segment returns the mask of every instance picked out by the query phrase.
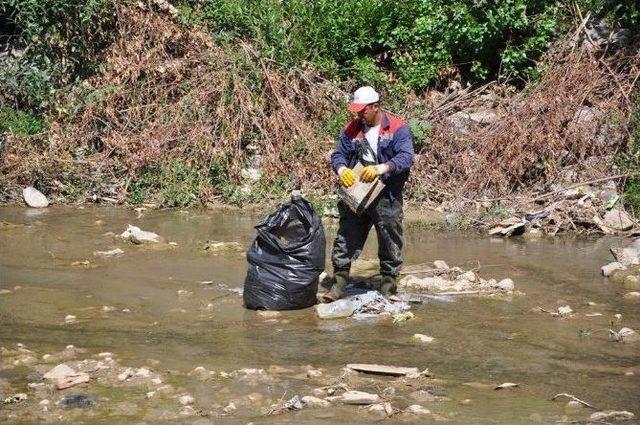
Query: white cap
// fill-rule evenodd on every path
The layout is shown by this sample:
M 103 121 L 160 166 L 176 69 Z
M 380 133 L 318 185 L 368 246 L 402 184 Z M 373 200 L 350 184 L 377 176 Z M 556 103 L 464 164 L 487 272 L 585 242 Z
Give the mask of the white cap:
M 353 101 L 348 105 L 348 110 L 352 112 L 360 112 L 367 105 L 373 103 L 378 102 L 380 98 L 378 94 L 373 87 L 369 86 L 364 86 L 357 89 L 354 93 L 353 97 Z

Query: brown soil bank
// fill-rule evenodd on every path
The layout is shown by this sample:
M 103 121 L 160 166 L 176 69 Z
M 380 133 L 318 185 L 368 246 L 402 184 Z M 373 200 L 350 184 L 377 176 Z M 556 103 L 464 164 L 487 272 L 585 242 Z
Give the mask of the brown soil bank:
M 118 4 L 118 36 L 104 54 L 104 71 L 58 102 L 62 106 L 46 133 L 26 138 L 7 135 L 2 154 L 2 197 L 5 202 L 19 202 L 22 187 L 33 184 L 57 203 L 95 201 L 136 204 L 150 202 L 164 206 L 185 206 L 197 203 L 254 203 L 279 196 L 300 183 L 305 192 L 323 196 L 332 192 L 334 184 L 328 161 L 346 95 L 336 84 L 325 80 L 312 68 L 283 70 L 276 64 L 262 58 L 246 42 L 232 48 L 215 44 L 206 33 L 179 25 L 170 14 Z M 490 220 L 481 217 L 507 216 L 515 212 L 550 207 L 565 190 L 585 181 L 613 184 L 613 195 L 630 173 L 615 169 L 613 157 L 625 149 L 630 139 L 628 127 L 640 68 L 638 45 L 613 48 L 603 40 L 594 40 L 582 27 L 546 55 L 540 79 L 517 94 L 507 85 L 496 84 L 464 89 L 454 82 L 444 91 L 433 90 L 420 97 L 409 97 L 399 114 L 431 126 L 421 137 L 419 152 L 407 193 L 412 201 L 440 206 L 445 212 L 473 212 L 480 225 Z M 592 210 L 577 215 L 589 218 L 587 226 L 571 214 L 556 231 L 574 228 L 595 229 Z M 599 214 L 610 199 L 597 186 L 590 206 Z

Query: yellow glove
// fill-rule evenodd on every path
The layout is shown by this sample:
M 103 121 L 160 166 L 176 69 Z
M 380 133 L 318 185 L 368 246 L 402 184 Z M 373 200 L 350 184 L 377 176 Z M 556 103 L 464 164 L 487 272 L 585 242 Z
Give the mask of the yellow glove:
M 364 181 L 362 182 L 368 183 L 374 180 L 378 175 L 378 173 L 375 166 L 365 166 L 361 171 L 360 176 L 360 180 Z
M 360 174 L 360 180 L 366 183 L 372 182 L 376 177 L 389 172 L 390 168 L 388 164 L 380 164 L 373 166 L 367 166 L 363 168 Z
M 355 182 L 356 178 L 356 174 L 355 173 L 352 169 L 348 168 L 344 168 L 339 174 L 341 183 L 347 188 L 351 187 Z

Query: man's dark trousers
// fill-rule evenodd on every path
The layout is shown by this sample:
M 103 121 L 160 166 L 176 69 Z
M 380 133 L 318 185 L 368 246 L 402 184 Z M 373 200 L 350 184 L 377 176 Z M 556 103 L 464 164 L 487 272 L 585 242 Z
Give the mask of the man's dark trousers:
M 396 199 L 389 191 L 384 190 L 373 204 L 359 216 L 354 213 L 342 202 L 337 203 L 340 217 L 338 233 L 333 245 L 332 260 L 335 273 L 350 272 L 351 263 L 359 257 L 371 227 L 375 227 L 378 240 L 378 255 L 380 262 L 380 273 L 384 276 L 397 277 L 402 263 L 403 232 L 402 225 L 403 216 L 402 199 Z

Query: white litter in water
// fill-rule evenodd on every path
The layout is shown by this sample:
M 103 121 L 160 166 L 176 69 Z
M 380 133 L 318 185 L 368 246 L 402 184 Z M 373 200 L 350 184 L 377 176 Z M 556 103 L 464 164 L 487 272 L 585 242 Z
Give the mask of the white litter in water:
M 354 303 L 356 308 L 352 317 L 356 319 L 363 319 L 382 316 L 380 315 L 394 315 L 410 309 L 409 303 L 405 302 L 392 302 L 383 297 L 378 291 L 369 291 L 365 293 L 355 296 L 350 300 Z

